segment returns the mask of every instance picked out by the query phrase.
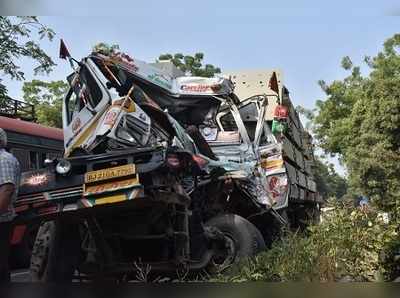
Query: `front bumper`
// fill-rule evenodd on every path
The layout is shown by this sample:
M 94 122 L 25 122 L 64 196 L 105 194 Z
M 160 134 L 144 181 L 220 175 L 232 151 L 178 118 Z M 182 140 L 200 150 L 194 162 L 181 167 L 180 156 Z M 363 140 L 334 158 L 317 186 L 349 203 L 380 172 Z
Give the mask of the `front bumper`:
M 79 157 L 69 159 L 72 165 L 72 175 L 66 176 L 57 175 L 54 170 L 48 169 L 23 174 L 19 196 L 15 206 L 17 216 L 15 220 L 17 224 L 37 221 L 50 220 L 64 216 L 80 217 L 92 214 L 108 214 L 122 208 L 140 208 L 145 205 L 167 203 L 188 204 L 188 199 L 184 194 L 172 193 L 160 187 L 147 192 L 142 183 L 134 186 L 94 195 L 84 195 L 85 173 L 107 167 L 111 163 L 135 164 L 138 175 L 151 173 L 164 165 L 165 155 L 165 149 L 131 149 L 123 151 L 91 156 Z M 80 174 L 74 174 L 74 168 L 79 168 Z M 37 186 L 31 183 L 36 182 Z

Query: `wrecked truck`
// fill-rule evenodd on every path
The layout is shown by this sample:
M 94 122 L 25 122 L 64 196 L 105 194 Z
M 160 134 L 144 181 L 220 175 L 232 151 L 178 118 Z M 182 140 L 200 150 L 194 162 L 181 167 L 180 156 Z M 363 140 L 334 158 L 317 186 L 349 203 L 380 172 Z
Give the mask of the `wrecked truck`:
M 250 100 L 255 106 L 252 124 L 243 117 L 242 109 L 245 105 L 235 93 L 232 80 L 224 78 L 197 78 L 183 76 L 169 64 L 151 65 L 118 53 L 95 52 L 78 63 L 68 80 L 71 87 L 63 103 L 63 117 L 65 157 L 49 162 L 46 169 L 24 173 L 17 206 L 19 211 L 17 222 L 42 221 L 34 246 L 31 261 L 31 273 L 33 280 L 66 281 L 74 278 L 85 279 L 105 278 L 122 279 L 134 276 L 140 265 L 147 266 L 154 272 L 168 272 L 182 270 L 224 269 L 240 258 L 254 255 L 268 246 L 282 226 L 289 223 L 289 218 L 285 211 L 289 205 L 290 184 L 281 147 L 265 119 L 265 113 L 269 97 L 279 102 L 279 94 L 260 94 Z M 234 127 L 230 131 L 225 125 Z M 272 190 L 265 186 L 274 185 Z

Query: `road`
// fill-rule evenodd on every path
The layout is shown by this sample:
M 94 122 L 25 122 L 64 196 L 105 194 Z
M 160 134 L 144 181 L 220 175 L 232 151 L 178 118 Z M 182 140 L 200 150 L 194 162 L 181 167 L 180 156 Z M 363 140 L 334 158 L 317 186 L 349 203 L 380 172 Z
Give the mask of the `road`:
M 23 270 L 16 270 L 11 272 L 11 281 L 14 282 L 30 282 L 29 270 L 25 269 L 21 269 Z

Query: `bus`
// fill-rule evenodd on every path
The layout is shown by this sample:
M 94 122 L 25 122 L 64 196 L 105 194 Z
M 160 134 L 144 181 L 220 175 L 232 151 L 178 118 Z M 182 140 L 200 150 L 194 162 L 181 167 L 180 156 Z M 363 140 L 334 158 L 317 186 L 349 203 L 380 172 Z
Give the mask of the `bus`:
M 21 170 L 26 171 L 43 168 L 46 159 L 53 159 L 62 156 L 64 147 L 63 142 L 63 134 L 61 129 L 53 128 L 22 120 L 0 116 L 0 127 L 6 131 L 8 139 L 8 151 L 12 153 L 18 160 L 20 162 Z
M 6 131 L 8 139 L 8 144 L 6 149 L 14 155 L 18 160 L 20 164 L 22 172 L 34 170 L 45 167 L 45 159 L 52 159 L 63 156 L 64 147 L 63 130 L 56 128 L 48 127 L 35 123 L 36 120 L 34 106 L 28 104 L 22 101 L 16 100 L 9 97 L 0 98 L 0 127 Z M 11 269 L 25 268 L 29 266 L 31 250 L 36 234 L 37 227 L 15 226 L 11 239 L 12 246 L 10 260 L 10 265 Z

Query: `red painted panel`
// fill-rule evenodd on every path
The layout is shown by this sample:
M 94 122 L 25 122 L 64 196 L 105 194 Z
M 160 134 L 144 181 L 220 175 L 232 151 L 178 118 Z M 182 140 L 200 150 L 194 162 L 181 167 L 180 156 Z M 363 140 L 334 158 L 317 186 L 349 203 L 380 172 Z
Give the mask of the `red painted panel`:
M 63 141 L 63 133 L 61 129 L 49 127 L 26 121 L 0 116 L 0 128 L 10 131 L 18 133 L 25 134 L 47 138 L 57 140 Z

